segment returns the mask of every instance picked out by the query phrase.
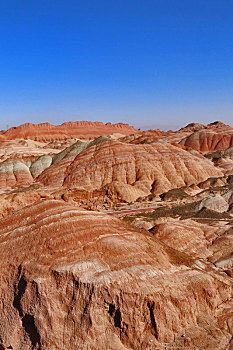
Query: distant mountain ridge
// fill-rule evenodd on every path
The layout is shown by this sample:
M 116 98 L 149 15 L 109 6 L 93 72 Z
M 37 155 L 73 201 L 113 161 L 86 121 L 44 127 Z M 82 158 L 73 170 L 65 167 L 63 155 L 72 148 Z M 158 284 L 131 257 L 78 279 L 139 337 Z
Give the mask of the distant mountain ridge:
M 22 138 L 23 139 L 30 139 L 38 141 L 45 141 L 62 140 L 72 138 L 77 138 L 90 139 L 109 134 L 116 133 L 120 133 L 124 135 L 127 135 L 138 132 L 134 127 L 127 124 L 122 123 L 112 124 L 109 122 L 105 124 L 101 122 L 77 121 L 75 122 L 66 122 L 60 125 L 53 125 L 49 123 L 34 124 L 30 123 L 26 123 L 21 125 L 17 127 L 13 127 L 9 129 L 1 134 L 1 139 L 10 140 Z

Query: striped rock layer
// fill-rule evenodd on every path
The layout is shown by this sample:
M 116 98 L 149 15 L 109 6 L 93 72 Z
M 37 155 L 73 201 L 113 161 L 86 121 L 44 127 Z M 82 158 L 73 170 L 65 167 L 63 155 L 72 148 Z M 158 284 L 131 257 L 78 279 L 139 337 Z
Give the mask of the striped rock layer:
M 123 224 L 120 220 L 101 213 L 82 211 L 58 201 L 43 201 L 23 208 L 0 220 L 0 259 L 1 279 L 0 291 L 1 309 L 0 328 L 1 332 L 0 349 L 54 349 L 115 350 L 161 348 L 168 347 L 204 349 L 226 349 L 230 342 L 232 329 L 230 301 L 232 284 L 231 279 L 213 267 L 176 250 L 160 242 L 150 233 Z
M 215 177 L 222 176 L 222 172 L 214 166 L 211 161 L 202 157 L 197 157 L 184 150 L 174 146 L 166 142 L 157 142 L 150 144 L 133 144 L 110 140 L 101 140 L 90 145 L 80 153 L 76 154 L 67 153 L 65 157 L 48 168 L 36 179 L 46 185 L 73 187 L 86 190 L 93 190 L 100 189 L 106 186 L 118 197 L 128 202 L 135 201 L 138 197 L 145 196 L 151 193 L 162 193 L 171 189 L 198 183 L 205 180 L 210 177 Z
M 104 124 L 100 122 L 76 121 L 78 122 L 67 122 L 60 125 L 53 125 L 49 123 L 34 124 L 30 123 L 23 124 L 17 127 L 13 127 L 1 134 L 1 138 L 9 140 L 22 138 L 26 140 L 26 138 L 38 141 L 46 141 L 61 140 L 73 138 L 90 139 L 98 137 L 104 135 L 115 133 L 120 133 L 124 135 L 128 135 L 137 132 L 135 128 L 126 124 L 121 123 L 113 124 L 110 123 Z
M 194 149 L 203 153 L 207 153 L 225 149 L 233 146 L 233 128 L 229 127 L 220 127 L 222 128 L 207 129 L 203 129 L 195 132 L 180 141 L 180 144 L 188 148 Z

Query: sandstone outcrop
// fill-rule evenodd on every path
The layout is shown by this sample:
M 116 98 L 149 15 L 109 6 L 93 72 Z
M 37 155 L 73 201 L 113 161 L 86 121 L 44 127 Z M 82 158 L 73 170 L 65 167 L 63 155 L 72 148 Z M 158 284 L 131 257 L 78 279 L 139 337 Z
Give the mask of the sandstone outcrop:
M 42 172 L 52 164 L 53 157 L 50 155 L 45 155 L 40 157 L 30 166 L 30 168 L 29 169 L 32 176 L 34 178 L 38 177 Z
M 158 223 L 150 230 L 155 236 L 155 237 L 173 248 L 186 253 L 194 257 L 205 258 L 212 255 L 208 250 L 211 245 L 217 238 L 222 236 L 227 231 L 226 224 L 216 224 L 211 225 L 200 223 L 190 219 L 182 220 L 168 218 L 162 221 L 158 219 Z
M 228 191 L 221 197 L 223 197 L 225 201 L 227 201 L 228 204 L 231 205 L 233 204 L 233 189 L 232 189 Z
M 33 182 L 33 179 L 28 167 L 24 162 L 17 160 L 10 160 L 0 163 L 0 188 L 4 188 L 11 187 L 16 185 L 29 184 Z
M 232 254 L 233 238 L 233 230 L 232 226 L 225 222 L 215 222 L 206 224 L 200 223 L 193 220 L 180 220 L 168 218 L 164 221 L 158 220 L 158 223 L 152 228 L 150 230 L 155 236 L 155 237 L 171 247 L 187 254 L 193 257 L 203 259 L 212 263 L 216 266 L 222 269 L 230 275 L 233 276 L 233 258 Z
M 206 156 L 206 157 L 214 159 L 223 158 L 228 158 L 233 159 L 233 147 L 230 147 L 225 149 L 217 151 L 216 151 L 207 155 Z
M 201 208 L 206 208 L 217 212 L 222 213 L 228 210 L 229 206 L 228 202 L 224 198 L 224 197 L 218 194 L 217 194 L 213 196 L 208 196 L 208 197 L 202 200 L 199 206 L 199 210 L 203 209 Z
M 115 133 L 120 133 L 126 135 L 138 132 L 135 128 L 126 124 L 121 123 L 113 124 L 110 123 L 104 124 L 100 122 L 76 121 L 78 122 L 67 122 L 57 126 L 47 123 L 36 124 L 28 123 L 21 125 L 17 127 L 13 127 L 3 133 L 1 136 L 4 139 L 11 140 L 20 138 L 46 142 L 56 140 L 61 140 L 75 138 L 88 139 L 92 139 L 104 135 Z
M 34 141 L 24 144 L 20 141 L 22 141 L 21 139 L 19 140 L 1 141 L 0 144 L 0 162 L 4 160 L 6 160 L 10 158 L 13 159 L 22 159 L 36 157 L 49 154 L 55 154 L 60 152 L 61 151 L 57 149 L 53 149 L 42 144 L 40 144 L 44 146 L 40 147 L 39 147 L 37 142 L 36 145 Z
M 206 157 L 207 157 L 213 161 L 216 166 L 222 169 L 226 174 L 230 174 L 233 173 L 233 147 L 230 147 L 225 149 L 217 151 L 207 154 Z
M 20 188 L 22 189 L 9 192 L 1 193 L 0 210 L 0 218 L 4 217 L 8 215 L 14 211 L 25 206 L 33 203 L 38 201 L 42 198 L 43 198 L 47 199 L 51 197 L 45 193 L 42 192 L 44 191 L 39 191 L 27 188 L 27 189 Z
M 130 135 L 123 138 L 122 139 L 123 142 L 128 142 L 133 144 L 146 143 L 151 143 L 156 141 L 163 136 L 167 136 L 170 134 L 167 132 L 165 132 L 158 129 L 154 130 L 152 130 L 140 131 L 135 134 Z
M 60 150 L 48 148 L 44 148 L 46 144 L 42 144 L 38 142 L 29 140 L 25 141 L 21 139 L 17 140 L 4 141 L 0 142 L 0 189 L 2 189 L 18 185 L 29 184 L 33 182 L 33 178 L 37 177 L 41 172 L 51 165 L 53 156 L 60 152 Z
M 86 190 L 95 190 L 108 186 L 110 192 L 118 198 L 128 202 L 135 201 L 137 198 L 145 196 L 151 193 L 159 194 L 167 191 L 171 189 L 193 184 L 198 183 L 210 177 L 219 176 L 223 175 L 221 171 L 215 167 L 212 162 L 205 158 L 200 158 L 193 155 L 186 151 L 174 146 L 167 142 L 157 142 L 150 144 L 134 144 L 105 139 L 100 139 L 84 147 L 85 149 L 75 156 L 68 152 L 64 158 L 47 168 L 36 180 L 46 185 L 73 187 Z
M 163 349 L 167 347 L 205 349 L 225 349 L 230 346 L 232 335 L 232 314 L 231 301 L 232 279 L 209 264 L 200 261 L 167 246 L 145 230 L 137 229 L 127 225 L 117 219 L 101 213 L 83 211 L 59 201 L 43 201 L 17 211 L 0 220 L 0 253 L 1 285 L 0 289 L 1 307 L 0 329 L 1 331 L 0 344 L 1 349 L 39 349 L 90 350 Z
M 212 125 L 208 128 L 199 130 L 194 132 L 180 141 L 180 144 L 186 147 L 191 148 L 203 153 L 207 153 L 228 148 L 233 146 L 233 128 L 229 127 L 230 126 L 222 126 L 216 127 L 216 125 Z
M 198 123 L 192 122 L 194 123 L 190 123 L 184 127 L 179 130 L 180 131 L 188 131 L 186 130 L 195 131 L 200 130 L 206 128 L 207 126 L 203 124 L 199 123 Z

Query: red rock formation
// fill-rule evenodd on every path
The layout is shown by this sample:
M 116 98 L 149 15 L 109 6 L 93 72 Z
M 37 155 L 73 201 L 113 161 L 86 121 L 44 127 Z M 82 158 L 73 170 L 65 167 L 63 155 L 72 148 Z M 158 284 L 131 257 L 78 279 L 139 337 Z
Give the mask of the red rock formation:
M 20 190 L 15 190 L 9 193 L 7 191 L 2 193 L 1 192 L 0 211 L 0 218 L 1 218 L 8 215 L 15 210 L 23 207 L 29 204 L 31 204 L 37 201 L 41 200 L 42 196 L 44 198 L 49 198 L 49 196 L 45 193 L 42 192 L 44 191 L 39 191 L 27 188 L 27 189 L 20 188 Z
M 180 141 L 180 144 L 204 153 L 213 152 L 213 151 L 222 150 L 233 146 L 233 128 L 229 127 L 224 124 L 213 124 L 208 125 L 208 128 L 197 131 L 186 137 Z
M 215 129 L 222 128 L 220 129 L 224 128 L 227 128 L 232 129 L 231 126 L 228 125 L 220 121 L 214 121 L 216 122 L 209 123 L 207 126 L 207 128 L 217 128 Z
M 206 125 L 198 123 L 189 123 L 189 124 L 179 130 L 180 131 L 188 131 L 186 130 L 195 131 L 200 130 L 206 128 Z
M 29 170 L 28 166 L 24 162 L 17 160 L 8 160 L 1 163 L 0 164 L 0 188 L 6 188 L 11 187 L 16 185 L 29 184 L 33 182 L 33 179 Z
M 33 182 L 33 178 L 38 176 L 43 170 L 51 164 L 53 155 L 57 153 L 60 153 L 59 150 L 46 148 L 48 149 L 41 148 L 37 146 L 35 141 L 30 141 L 30 143 L 23 144 L 23 140 L 9 140 L 5 140 L 0 142 L 0 189 L 2 189 L 18 185 L 29 184 Z
M 106 186 L 121 199 L 129 202 L 134 201 L 139 197 L 147 195 L 151 193 L 163 193 L 170 189 L 201 182 L 210 177 L 218 176 L 222 176 L 222 172 L 215 167 L 210 161 L 204 158 L 199 158 L 166 142 L 158 142 L 150 144 L 131 144 L 118 141 L 108 140 L 104 140 L 90 145 L 75 157 L 68 153 L 65 158 L 48 168 L 36 179 L 46 185 L 74 187 L 81 189 L 90 190 L 100 189 Z
M 169 218 L 158 223 L 150 230 L 155 236 L 155 237 L 171 247 L 194 257 L 204 259 L 213 263 L 225 271 L 230 272 L 233 277 L 233 259 L 232 255 L 233 237 L 233 228 L 227 223 L 215 221 L 215 222 L 207 224 L 198 223 L 192 220 L 177 220 Z
M 156 238 L 167 244 L 173 248 L 186 253 L 194 257 L 205 258 L 213 255 L 210 249 L 209 249 L 216 239 L 222 236 L 227 230 L 226 224 L 222 223 L 215 223 L 211 225 L 199 223 L 195 221 L 190 219 L 184 220 L 180 220 L 168 218 L 162 221 L 158 220 L 158 224 L 153 227 L 150 231 L 154 234 Z
M 0 328 L 1 332 L 0 343 L 1 349 L 57 349 L 110 350 L 162 348 L 167 347 L 205 349 L 227 349 L 231 340 L 232 326 L 230 322 L 230 304 L 232 281 L 227 275 L 216 272 L 211 266 L 194 259 L 163 244 L 146 231 L 127 226 L 119 220 L 100 213 L 82 211 L 58 201 L 44 201 L 24 208 L 0 220 L 0 262 L 1 280 L 0 291 L 1 309 Z
M 23 140 L 15 141 L 7 141 L 5 140 L 0 142 L 0 157 L 2 161 L 11 158 L 9 159 L 19 160 L 29 158 L 37 157 L 50 154 L 55 154 L 60 152 L 60 150 L 56 149 L 52 149 L 48 147 L 44 148 L 36 147 L 36 145 L 29 145 L 31 146 L 23 145 L 21 144 Z M 30 141 L 33 143 L 36 141 Z
M 150 143 L 158 140 L 161 136 L 165 136 L 169 135 L 169 133 L 156 129 L 157 130 L 153 130 L 139 131 L 138 133 L 127 136 L 126 136 L 120 140 L 122 141 L 125 142 L 127 142 L 134 144 L 145 143 Z
M 48 123 L 34 124 L 28 123 L 21 125 L 17 127 L 13 127 L 3 133 L 2 137 L 9 140 L 12 139 L 16 139 L 20 138 L 29 139 L 40 141 L 46 141 L 61 140 L 73 138 L 90 139 L 118 132 L 127 135 L 138 132 L 135 128 L 126 124 L 121 123 L 113 124 L 110 123 L 104 124 L 100 122 L 95 122 L 79 121 L 77 122 L 68 122 L 58 126 L 52 125 Z

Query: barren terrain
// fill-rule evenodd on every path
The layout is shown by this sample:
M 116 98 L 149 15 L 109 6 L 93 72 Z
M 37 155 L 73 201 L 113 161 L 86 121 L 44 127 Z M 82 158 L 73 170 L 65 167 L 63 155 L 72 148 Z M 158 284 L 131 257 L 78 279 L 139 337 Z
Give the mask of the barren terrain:
M 140 131 L 126 124 L 75 122 L 56 126 L 46 123 L 35 125 L 29 123 L 2 132 L 0 136 L 0 236 L 1 268 L 0 301 L 0 349 L 27 350 L 31 349 L 52 350 L 89 350 L 210 349 L 229 350 L 233 348 L 233 303 L 232 299 L 233 251 L 233 128 L 220 122 L 215 122 L 208 125 L 193 123 L 177 131 L 164 132 L 159 130 Z

